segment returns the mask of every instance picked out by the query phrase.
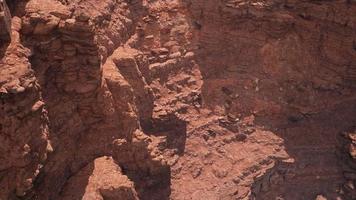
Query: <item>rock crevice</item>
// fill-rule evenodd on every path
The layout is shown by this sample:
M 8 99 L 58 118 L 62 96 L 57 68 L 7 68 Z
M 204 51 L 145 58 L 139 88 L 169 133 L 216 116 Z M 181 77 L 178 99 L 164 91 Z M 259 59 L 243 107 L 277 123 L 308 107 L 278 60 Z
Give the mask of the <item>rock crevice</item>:
M 30 0 L 0 1 L 0 199 L 34 199 L 45 200 L 68 199 L 194 199 L 321 199 L 351 199 L 355 197 L 353 171 L 353 137 L 351 132 L 340 140 L 340 133 L 350 129 L 356 124 L 355 81 L 356 4 L 352 1 L 242 0 L 72 0 Z

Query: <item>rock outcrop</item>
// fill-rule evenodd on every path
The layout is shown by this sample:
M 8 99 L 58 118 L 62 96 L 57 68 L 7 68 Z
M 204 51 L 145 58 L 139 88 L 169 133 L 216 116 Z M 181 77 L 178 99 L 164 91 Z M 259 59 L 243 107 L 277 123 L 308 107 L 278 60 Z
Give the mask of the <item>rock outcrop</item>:
M 356 165 L 355 159 L 356 159 L 355 155 L 356 151 L 356 135 L 354 130 L 345 132 L 342 133 L 343 139 L 342 148 L 340 158 L 343 162 L 343 165 L 345 181 L 342 188 L 342 191 L 348 199 L 355 199 L 356 197 L 355 183 L 356 173 Z
M 12 29 L 11 42 L 6 49 L 5 54 L 0 63 L 0 79 L 1 85 L 0 89 L 1 103 L 0 115 L 1 119 L 0 125 L 1 129 L 0 142 L 1 140 L 1 154 L 0 163 L 1 175 L 0 186 L 1 190 L 0 195 L 0 199 L 9 199 L 12 195 L 21 196 L 25 195 L 28 190 L 32 189 L 34 180 L 39 173 L 47 157 L 47 153 L 53 150 L 48 139 L 49 133 L 47 111 L 41 93 L 41 89 L 34 72 L 28 59 L 30 54 L 30 50 L 24 47 L 20 42 L 21 19 L 15 16 L 12 20 Z
M 69 179 L 67 183 L 62 192 L 61 199 L 67 200 L 82 199 L 96 199 L 101 200 L 105 199 L 112 200 L 118 199 L 137 200 L 138 198 L 136 192 L 134 188 L 134 184 L 124 175 L 122 175 L 122 171 L 112 158 L 108 157 L 101 157 L 96 159 L 90 163 L 82 169 L 74 176 Z
M 1 43 L 8 42 L 6 41 L 10 40 L 11 32 L 11 15 L 9 9 L 5 0 L 1 0 L 3 1 L 0 1 L 0 39 Z
M 242 0 L 47 0 L 28 0 L 0 1 L 0 200 L 21 199 L 55 200 L 60 199 L 126 199 L 131 200 L 180 199 L 289 199 L 355 199 L 354 176 L 355 139 L 352 133 L 340 140 L 340 133 L 353 128 L 356 123 L 356 30 L 356 4 L 352 1 Z

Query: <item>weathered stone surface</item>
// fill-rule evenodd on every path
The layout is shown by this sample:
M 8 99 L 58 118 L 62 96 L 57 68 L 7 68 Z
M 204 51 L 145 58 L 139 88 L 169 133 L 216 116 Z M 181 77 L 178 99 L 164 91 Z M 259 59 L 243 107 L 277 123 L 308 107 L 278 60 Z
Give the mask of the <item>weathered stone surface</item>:
M 218 199 L 267 199 L 355 199 L 356 137 L 352 130 L 340 138 L 339 133 L 354 128 L 356 112 L 355 96 L 356 70 L 355 5 L 354 1 L 240 0 L 116 0 L 18 0 L 8 1 L 13 17 L 0 18 L 0 33 L 12 40 L 0 45 L 0 199 L 31 199 L 46 200 L 69 199 L 141 199 L 145 200 Z
M 18 31 L 21 27 L 20 19 L 15 17 L 12 20 L 12 38 L 11 42 L 4 52 L 5 56 L 1 58 L 0 65 L 0 96 L 1 101 L 0 118 L 0 140 L 1 144 L 0 153 L 0 169 L 1 173 L 0 186 L 0 199 L 8 199 L 13 195 L 22 197 L 28 194 L 32 188 L 35 180 L 47 158 L 47 153 L 51 152 L 52 148 L 48 138 L 49 134 L 47 110 L 43 106 L 41 91 L 28 59 L 29 54 L 29 50 L 19 43 L 20 40 Z
M 0 42 L 2 43 L 10 40 L 11 36 L 11 14 L 5 0 L 1 0 L 0 3 Z
M 111 157 L 101 157 L 96 159 L 83 168 L 79 172 L 69 179 L 66 185 L 63 190 L 63 193 L 60 198 L 64 200 L 89 200 L 93 199 L 102 200 L 106 199 L 111 200 L 121 199 L 130 200 L 137 200 L 138 198 L 136 192 L 134 188 L 134 184 L 126 176 L 122 174 L 122 170 L 120 168 Z

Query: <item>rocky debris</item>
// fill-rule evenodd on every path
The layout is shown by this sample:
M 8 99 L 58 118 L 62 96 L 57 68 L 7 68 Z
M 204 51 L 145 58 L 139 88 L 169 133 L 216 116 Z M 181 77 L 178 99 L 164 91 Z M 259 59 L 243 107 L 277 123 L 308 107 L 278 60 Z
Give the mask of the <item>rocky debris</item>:
M 170 175 L 169 177 L 170 168 L 162 154 L 158 149 L 152 142 L 151 138 L 139 131 L 135 131 L 132 142 L 128 142 L 124 140 L 118 140 L 114 141 L 115 146 L 113 154 L 115 159 L 124 170 L 128 177 L 135 182 L 137 191 L 140 199 L 159 198 L 168 198 L 169 194 L 170 193 L 166 193 L 171 189 L 169 188 L 170 182 Z M 147 188 L 152 188 L 152 190 L 147 190 Z
M 261 193 L 270 191 L 274 188 L 279 187 L 284 184 L 288 181 L 292 179 L 296 176 L 296 170 L 289 167 L 293 164 L 294 160 L 289 159 L 286 160 L 282 160 L 275 163 L 270 163 L 274 165 L 274 166 L 259 176 L 257 176 L 253 185 L 253 190 L 252 195 L 253 199 L 265 198 L 262 196 L 260 196 Z
M 114 156 L 121 166 L 123 166 L 126 171 L 131 171 L 127 173 L 148 173 L 148 175 L 157 176 L 165 172 L 169 167 L 160 152 L 151 145 L 152 140 L 146 135 L 141 132 L 136 131 L 133 137 L 133 141 L 129 142 L 122 140 L 118 140 L 114 141 L 115 145 Z

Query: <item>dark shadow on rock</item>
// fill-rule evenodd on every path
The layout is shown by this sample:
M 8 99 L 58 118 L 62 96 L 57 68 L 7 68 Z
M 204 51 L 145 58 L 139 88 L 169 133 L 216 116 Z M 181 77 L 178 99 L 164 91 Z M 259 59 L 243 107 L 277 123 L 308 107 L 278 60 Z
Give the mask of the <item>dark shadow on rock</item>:
M 7 48 L 9 46 L 11 39 L 11 13 L 7 1 L 1 1 L 0 4 L 0 56 L 1 60 L 3 58 Z
M 171 114 L 161 118 L 152 120 L 152 124 L 149 125 L 144 127 L 144 131 L 149 135 L 159 136 L 163 136 L 167 139 L 166 140 L 165 148 L 172 149 L 176 149 L 179 156 L 184 154 L 187 134 L 187 122 L 178 118 L 175 114 Z
M 155 175 L 148 173 L 147 173 L 140 171 L 135 171 L 123 170 L 124 174 L 128 176 L 130 180 L 132 180 L 135 184 L 136 190 L 140 199 L 143 200 L 169 200 L 170 198 L 169 199 L 171 192 L 171 172 L 169 167 L 168 166 L 163 168 L 162 169 L 160 173 Z
M 10 44 L 10 42 L 6 41 L 0 39 L 0 60 L 5 56 L 6 50 Z
M 89 182 L 89 179 L 92 174 L 94 170 L 94 162 L 90 162 L 90 163 L 80 170 L 79 169 L 78 173 L 73 175 L 68 178 L 66 183 L 62 188 L 59 199 L 63 198 L 67 199 L 78 200 L 82 199 L 86 191 L 86 188 Z
M 324 194 L 330 199 L 336 199 L 338 189 L 344 181 L 340 160 L 337 156 L 339 143 L 338 137 L 341 132 L 356 124 L 356 101 L 347 96 L 351 90 L 344 89 L 344 84 L 333 91 L 324 91 L 314 86 L 313 80 L 308 80 L 309 76 L 302 77 L 300 82 L 296 82 L 294 75 L 287 77 L 292 73 L 299 74 L 293 65 L 308 70 L 322 71 L 327 63 L 324 63 L 325 57 L 314 55 L 313 61 L 320 59 L 320 67 L 316 64 L 309 66 L 304 63 L 302 59 L 283 64 L 283 68 L 291 67 L 289 72 L 281 71 L 281 77 L 271 76 L 265 73 L 265 59 L 261 52 L 264 46 L 270 43 L 266 41 L 277 39 L 281 41 L 286 37 L 303 34 L 310 38 L 306 31 L 313 36 L 319 33 L 306 30 L 304 26 L 299 27 L 286 21 L 280 24 L 271 22 L 267 18 L 259 19 L 251 13 L 245 12 L 251 16 L 244 16 L 241 8 L 231 5 L 225 6 L 222 1 L 186 1 L 190 3 L 191 19 L 199 23 L 198 27 L 194 32 L 194 37 L 196 61 L 203 77 L 202 96 L 205 107 L 214 109 L 218 107 L 225 109 L 225 113 L 223 111 L 217 114 L 233 114 L 237 117 L 255 116 L 255 125 L 275 134 L 284 140 L 285 150 L 295 162 L 278 165 L 261 178 L 267 182 L 268 188 L 261 189 L 261 181 L 256 181 L 252 189 L 257 199 L 266 200 L 282 198 L 290 200 L 313 199 L 319 194 Z M 318 104 L 327 99 L 317 99 L 329 96 L 327 94 L 339 94 L 340 98 L 336 98 L 328 100 L 329 105 L 335 104 L 331 107 L 310 104 Z M 309 103 L 303 107 L 318 111 L 309 113 L 293 108 L 292 104 L 305 104 Z M 306 44 L 302 41 L 296 40 L 297 45 L 304 45 L 301 51 L 314 51 L 314 49 L 308 49 L 309 45 L 319 45 L 316 40 L 314 44 Z M 272 170 L 278 172 L 280 176 L 272 177 L 278 179 L 269 184 Z M 296 88 L 283 92 L 277 92 L 283 87 L 289 88 L 295 84 Z M 257 113 L 258 106 L 265 106 L 266 113 Z M 273 110 L 274 102 L 281 109 L 277 111 Z M 345 90 L 347 95 L 342 96 L 340 90 Z M 279 61 L 276 61 L 270 65 L 277 65 Z M 261 8 L 260 13 L 266 12 Z M 278 59 L 284 55 L 277 55 Z M 298 53 L 299 49 L 292 53 Z M 275 51 L 271 49 L 269 53 Z M 284 54 L 277 51 L 275 53 Z
M 117 163 L 121 168 L 124 175 L 128 176 L 129 179 L 135 183 L 135 188 L 138 195 L 140 199 L 147 200 L 168 200 L 171 193 L 171 179 L 171 173 L 170 166 L 164 165 L 151 156 L 149 152 L 144 145 L 144 143 L 139 143 L 133 144 L 125 144 L 117 148 L 114 152 L 114 157 Z
M 263 187 L 260 187 L 261 182 L 255 182 L 253 186 L 256 198 L 261 200 L 270 199 L 274 199 L 278 197 L 282 197 L 286 199 L 312 199 L 321 193 L 329 199 L 335 199 L 342 195 L 337 192 L 345 181 L 343 175 L 343 161 L 339 156 L 342 146 L 340 138 L 341 133 L 356 125 L 356 101 L 350 100 L 339 104 L 332 108 L 327 109 L 315 114 L 302 118 L 296 122 L 295 120 L 289 120 L 288 113 L 278 119 L 270 119 L 261 117 L 256 119 L 256 124 L 262 126 L 281 137 L 284 141 L 285 151 L 295 160 L 280 174 L 282 182 L 279 185 L 271 183 L 268 179 L 262 184 L 269 184 L 270 189 L 262 191 Z M 276 171 L 284 170 L 276 165 Z M 271 176 L 267 172 L 265 176 Z

